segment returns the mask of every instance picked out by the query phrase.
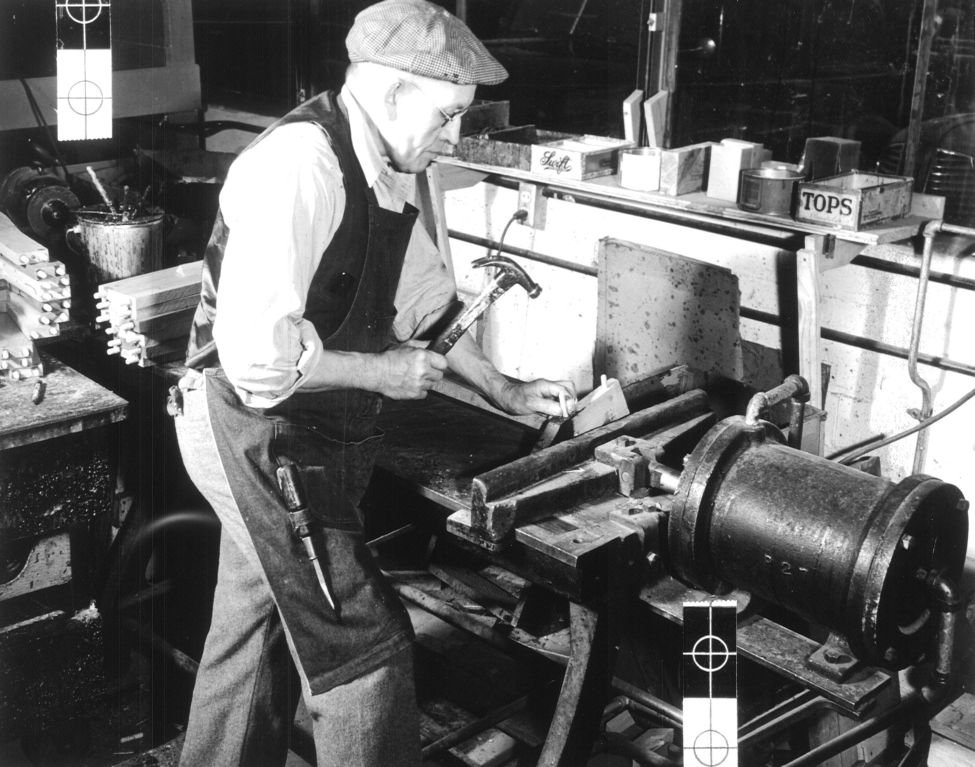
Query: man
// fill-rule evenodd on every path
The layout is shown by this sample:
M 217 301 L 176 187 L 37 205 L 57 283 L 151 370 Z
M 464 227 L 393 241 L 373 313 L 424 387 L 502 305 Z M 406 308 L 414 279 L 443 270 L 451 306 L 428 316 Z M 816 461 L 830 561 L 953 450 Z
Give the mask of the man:
M 343 90 L 314 97 L 269 128 L 233 163 L 220 196 L 221 207 L 206 254 L 202 294 L 190 340 L 177 432 L 186 469 L 222 521 L 220 557 L 212 620 L 196 682 L 181 762 L 186 767 L 283 764 L 299 693 L 311 714 L 319 765 L 419 765 L 418 716 L 414 698 L 410 619 L 366 549 L 357 504 L 368 480 L 376 449 L 375 422 L 383 398 L 422 399 L 449 368 L 478 387 L 498 406 L 513 413 L 560 414 L 560 393 L 574 409 L 574 391 L 566 381 L 511 382 L 500 374 L 467 336 L 445 356 L 405 342 L 423 334 L 454 299 L 455 287 L 411 204 L 414 176 L 459 141 L 459 116 L 471 104 L 477 84 L 498 83 L 508 75 L 462 22 L 426 0 L 386 0 L 359 13 L 346 40 L 351 63 Z M 280 467 L 294 467 L 306 498 L 324 588 L 294 529 L 277 471 Z

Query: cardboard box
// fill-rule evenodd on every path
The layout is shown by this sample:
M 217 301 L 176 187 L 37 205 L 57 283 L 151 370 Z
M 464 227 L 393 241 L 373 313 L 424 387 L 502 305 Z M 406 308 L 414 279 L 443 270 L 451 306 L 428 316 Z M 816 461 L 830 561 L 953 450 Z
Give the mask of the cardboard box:
M 913 179 L 908 177 L 885 175 L 860 171 L 853 171 L 836 176 L 800 183 L 795 218 L 800 221 L 856 231 L 865 226 L 903 217 L 910 211 Z
M 618 167 L 618 154 L 621 149 L 635 147 L 634 143 L 620 139 L 588 135 L 578 135 L 531 147 L 531 171 L 536 174 L 575 180 L 582 180 L 615 174 Z
M 529 171 L 531 167 L 531 149 L 532 145 L 569 137 L 572 134 L 537 129 L 534 125 L 503 128 L 472 136 L 462 136 L 458 145 L 457 158 L 465 161 Z

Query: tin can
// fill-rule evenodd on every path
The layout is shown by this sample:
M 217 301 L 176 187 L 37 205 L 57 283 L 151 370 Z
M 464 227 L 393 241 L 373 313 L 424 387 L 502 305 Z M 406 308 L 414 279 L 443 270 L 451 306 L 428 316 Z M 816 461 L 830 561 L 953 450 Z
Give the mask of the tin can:
M 744 210 L 771 215 L 792 216 L 797 185 L 804 177 L 802 172 L 785 167 L 765 166 L 767 167 L 743 169 L 739 175 L 738 207 Z

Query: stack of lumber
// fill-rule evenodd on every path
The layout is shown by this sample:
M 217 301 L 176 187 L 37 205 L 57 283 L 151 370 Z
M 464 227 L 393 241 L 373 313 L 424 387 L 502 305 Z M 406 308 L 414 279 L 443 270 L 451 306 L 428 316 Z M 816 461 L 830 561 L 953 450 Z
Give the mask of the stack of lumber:
M 39 356 L 33 341 L 22 332 L 9 312 L 5 311 L 0 314 L 0 379 L 17 380 L 42 376 L 44 372 Z M 5 305 L 9 291 L 5 289 L 0 289 L 0 305 Z
M 71 282 L 63 263 L 51 260 L 48 249 L 19 230 L 8 217 L 0 212 L 0 326 L 0 378 L 17 379 L 44 375 L 34 341 L 60 335 L 60 325 L 68 321 L 71 298 Z
M 202 261 L 192 263 L 146 273 L 101 285 L 95 295 L 100 312 L 96 322 L 107 323 L 106 332 L 110 337 L 107 354 L 119 354 L 126 364 L 136 364 L 143 367 L 180 358 L 185 353 L 186 341 L 193 315 L 199 299 Z

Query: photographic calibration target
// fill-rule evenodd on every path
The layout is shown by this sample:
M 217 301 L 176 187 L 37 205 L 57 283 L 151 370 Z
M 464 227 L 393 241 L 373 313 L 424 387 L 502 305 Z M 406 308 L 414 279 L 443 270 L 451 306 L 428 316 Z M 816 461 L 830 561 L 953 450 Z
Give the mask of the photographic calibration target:
M 684 764 L 689 767 L 738 767 L 738 749 L 736 607 L 735 601 L 718 600 L 707 602 L 688 602 L 683 604 L 683 742 Z
M 57 118 L 59 140 L 75 140 L 109 138 L 112 134 L 112 78 L 110 5 L 109 0 L 55 0 L 58 43 L 57 58 Z

